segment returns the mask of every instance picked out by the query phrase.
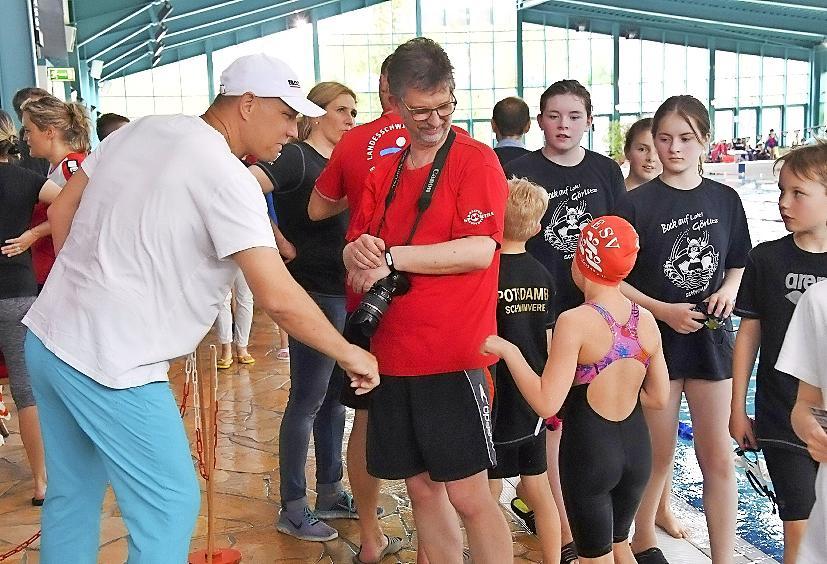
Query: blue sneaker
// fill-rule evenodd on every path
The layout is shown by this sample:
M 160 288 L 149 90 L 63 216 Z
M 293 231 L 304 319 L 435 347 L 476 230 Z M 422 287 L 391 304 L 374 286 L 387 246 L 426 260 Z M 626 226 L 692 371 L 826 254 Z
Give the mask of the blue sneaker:
M 341 491 L 333 503 L 328 505 L 320 505 L 318 498 L 317 501 L 315 513 L 319 519 L 358 519 L 358 515 L 352 495 L 345 491 Z
M 320 520 L 309 507 L 305 507 L 302 512 L 296 511 L 289 512 L 282 510 L 280 513 L 276 528 L 280 532 L 294 537 L 303 540 L 320 542 L 333 540 L 338 537 L 338 531 Z

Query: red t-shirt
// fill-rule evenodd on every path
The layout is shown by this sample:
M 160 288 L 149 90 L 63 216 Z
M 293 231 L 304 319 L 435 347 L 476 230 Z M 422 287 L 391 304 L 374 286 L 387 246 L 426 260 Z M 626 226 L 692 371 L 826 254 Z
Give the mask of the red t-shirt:
M 315 189 L 322 197 L 335 201 L 347 197 L 351 215 L 351 225 L 353 216 L 360 206 L 361 199 L 369 174 L 385 157 L 399 153 L 407 144 L 409 140 L 408 132 L 397 113 L 388 110 L 375 120 L 356 127 L 345 133 L 332 152 L 330 159 L 315 183 Z M 346 309 L 350 312 L 355 310 L 361 298 L 361 294 L 354 293 L 350 286 L 346 286 Z
M 408 274 L 412 287 L 407 294 L 395 297 L 371 342 L 371 349 L 378 358 L 380 373 L 393 376 L 427 375 L 487 367 L 497 362 L 496 357 L 480 354 L 479 350 L 486 336 L 496 333 L 496 309 L 499 257 L 499 250 L 488 269 L 452 275 L 428 275 Z M 467 136 L 458 134 L 450 151 L 430 206 L 422 217 L 412 242 L 416 245 L 434 244 L 471 236 L 489 236 L 501 244 L 507 193 L 507 183 L 499 161 L 491 148 Z M 417 203 L 430 168 L 429 164 L 414 170 L 403 169 L 395 198 L 386 212 L 382 229 L 379 235 L 389 247 L 405 244 L 415 218 Z M 399 161 L 397 157 L 382 162 L 369 176 L 359 209 L 352 219 L 347 239 L 352 240 L 364 233 L 376 234 L 382 215 L 385 199 Z
M 52 237 L 46 236 L 37 240 L 31 247 L 33 268 L 38 285 L 44 284 L 56 259 Z M 86 155 L 82 153 L 69 153 L 60 164 L 50 171 L 49 178 L 62 188 L 69 179 L 79 168 Z M 34 227 L 48 220 L 47 211 L 48 205 L 38 201 L 33 211 L 30 227 Z
M 349 207 L 353 210 L 358 210 L 360 201 L 368 174 L 384 157 L 398 153 L 407 145 L 409 139 L 407 131 L 398 114 L 388 111 L 375 120 L 356 127 L 344 134 L 335 147 L 328 163 L 316 181 L 315 188 L 320 195 L 335 202 L 347 196 Z

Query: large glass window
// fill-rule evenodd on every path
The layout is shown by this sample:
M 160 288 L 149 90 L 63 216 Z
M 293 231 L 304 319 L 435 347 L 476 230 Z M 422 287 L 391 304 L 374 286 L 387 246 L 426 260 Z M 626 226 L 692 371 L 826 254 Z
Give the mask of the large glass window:
M 737 136 L 745 139 L 749 145 L 753 145 L 755 142 L 757 130 L 757 110 L 754 108 L 743 108 L 738 111 Z
M 734 135 L 734 112 L 731 110 L 717 110 L 714 115 L 715 117 L 713 135 L 714 139 L 730 142 Z
M 786 110 L 786 117 L 783 144 L 794 146 L 799 144 L 805 140 L 804 135 L 805 106 L 789 106 Z
M 770 130 L 774 130 L 777 136 L 782 130 L 782 107 L 766 107 L 761 110 L 762 129 L 759 133 L 759 140 L 766 140 Z
M 100 86 L 99 99 L 99 109 L 101 113 L 111 112 L 121 114 L 133 119 L 152 114 L 171 114 L 175 113 L 202 114 L 209 104 L 206 64 L 206 56 L 202 55 L 170 64 L 128 75 L 122 78 L 102 82 Z

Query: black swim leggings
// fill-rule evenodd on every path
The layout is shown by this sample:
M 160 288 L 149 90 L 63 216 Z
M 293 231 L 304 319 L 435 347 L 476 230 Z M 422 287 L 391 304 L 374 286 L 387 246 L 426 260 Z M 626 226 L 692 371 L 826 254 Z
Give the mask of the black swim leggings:
M 586 397 L 587 385 L 579 385 L 572 388 L 564 405 L 563 418 L 564 423 L 559 458 L 561 484 L 566 509 L 578 554 L 587 558 L 596 558 L 611 552 L 613 543 L 624 541 L 628 538 L 630 528 L 651 473 L 652 456 L 649 432 L 639 402 L 628 418 L 619 422 L 608 421 L 596 413 L 590 406 Z

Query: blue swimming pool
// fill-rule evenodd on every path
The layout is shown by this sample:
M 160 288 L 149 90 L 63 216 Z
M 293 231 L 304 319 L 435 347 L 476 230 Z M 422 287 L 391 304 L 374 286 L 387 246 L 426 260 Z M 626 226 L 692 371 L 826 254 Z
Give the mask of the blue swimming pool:
M 778 189 L 769 164 L 747 168 L 747 176 L 729 175 L 717 175 L 710 178 L 732 185 L 739 193 L 743 202 L 749 223 L 753 244 L 782 237 L 786 232 L 779 216 L 777 205 Z M 783 552 L 783 527 L 777 514 L 772 514 L 772 504 L 768 499 L 757 494 L 750 485 L 743 471 L 739 468 L 736 473 L 739 488 L 738 535 L 781 563 Z M 696 508 L 702 509 L 702 478 L 691 441 L 679 437 L 675 460 L 674 494 Z M 748 395 L 748 413 L 754 414 L 755 379 L 753 375 Z M 680 420 L 689 423 L 690 417 L 685 400 L 681 405 Z M 733 441 L 733 450 L 737 446 Z

